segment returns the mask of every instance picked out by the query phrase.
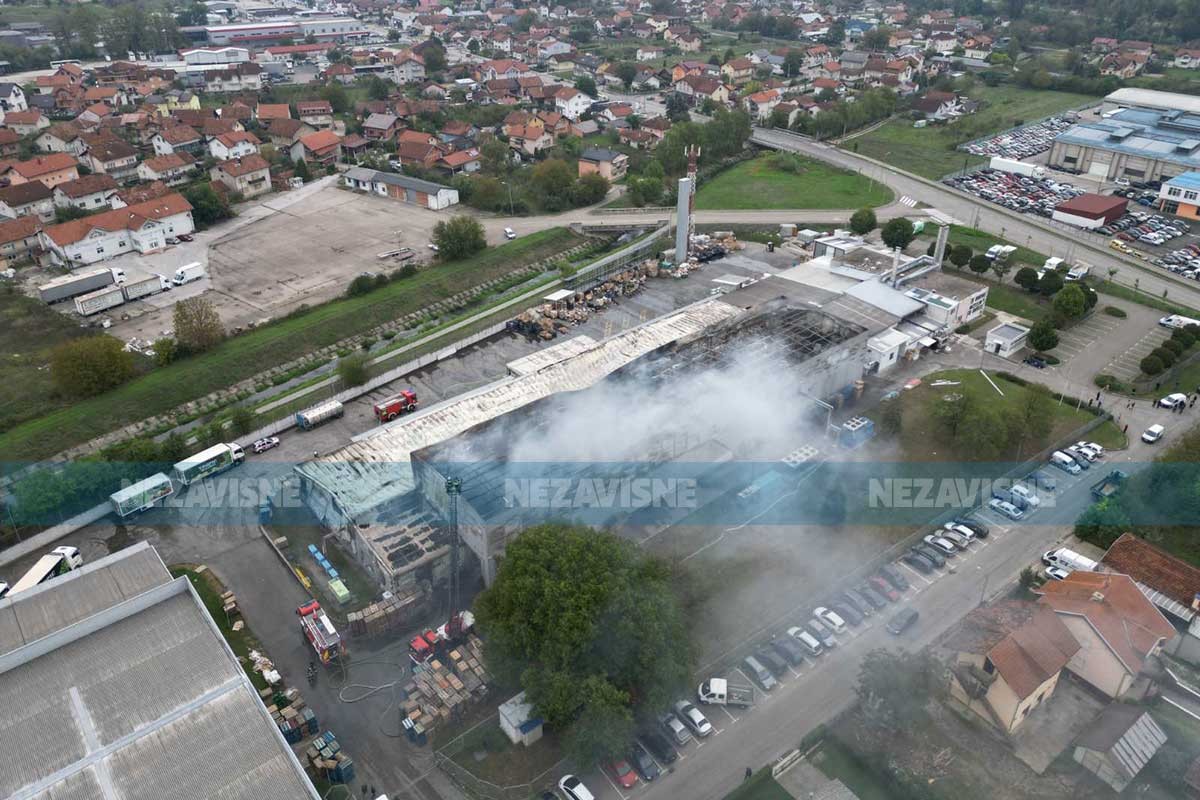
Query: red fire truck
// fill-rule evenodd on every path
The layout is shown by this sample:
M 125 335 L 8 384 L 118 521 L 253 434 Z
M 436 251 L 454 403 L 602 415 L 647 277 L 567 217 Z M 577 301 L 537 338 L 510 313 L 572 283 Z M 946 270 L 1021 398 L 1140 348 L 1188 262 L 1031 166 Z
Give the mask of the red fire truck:
M 374 414 L 379 422 L 386 422 L 404 413 L 410 413 L 416 410 L 418 403 L 418 398 L 413 390 L 407 389 L 394 396 L 381 401 L 373 406 Z
M 296 611 L 298 616 L 303 637 L 313 649 L 323 665 L 328 665 L 335 662 L 345 655 L 345 646 L 332 622 L 321 608 L 315 599 L 298 607 Z
M 435 630 L 428 630 L 410 640 L 409 657 L 415 665 L 420 665 L 441 654 L 459 644 L 473 628 L 474 616 L 469 610 L 452 616 L 448 622 Z

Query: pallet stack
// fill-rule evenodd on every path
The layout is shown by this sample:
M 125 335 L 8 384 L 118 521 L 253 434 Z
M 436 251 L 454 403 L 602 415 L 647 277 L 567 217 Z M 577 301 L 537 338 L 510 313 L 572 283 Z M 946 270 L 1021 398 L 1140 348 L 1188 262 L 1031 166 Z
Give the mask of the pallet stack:
M 353 761 L 342 750 L 339 742 L 331 731 L 326 731 L 313 739 L 305 753 L 305 761 L 307 766 L 316 777 L 320 777 L 331 783 L 349 784 L 354 780 L 355 772 Z
M 319 725 L 314 711 L 308 707 L 303 699 L 295 689 L 291 689 L 286 693 L 274 693 L 273 697 L 270 690 L 263 690 L 263 702 L 272 701 L 266 708 L 287 742 L 298 745 L 305 737 L 318 733 Z
M 423 607 L 420 593 L 415 590 L 410 590 L 373 603 L 361 610 L 348 613 L 347 618 L 352 636 L 372 638 L 383 635 L 396 633 L 411 628 L 413 618 Z
M 484 667 L 482 641 L 471 634 L 464 644 L 447 652 L 444 658 L 433 658 L 415 671 L 411 682 L 404 687 L 407 698 L 401 707 L 416 737 L 422 737 L 439 725 L 451 719 L 455 712 L 486 695 L 489 677 Z

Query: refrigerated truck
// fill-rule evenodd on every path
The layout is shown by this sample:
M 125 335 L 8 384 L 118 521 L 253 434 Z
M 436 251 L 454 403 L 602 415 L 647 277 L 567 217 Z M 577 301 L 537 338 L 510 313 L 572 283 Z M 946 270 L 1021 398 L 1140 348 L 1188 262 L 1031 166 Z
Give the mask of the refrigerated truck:
M 122 305 L 125 301 L 125 296 L 122 287 L 115 284 L 74 298 L 74 302 L 77 313 L 83 316 L 88 316 Z
M 1022 175 L 1039 179 L 1045 177 L 1045 169 L 1041 166 L 998 156 L 993 156 L 989 163 L 989 167 L 995 170 Z
M 7 597 L 11 597 L 82 566 L 83 561 L 77 548 L 69 546 L 60 546 L 38 560 L 28 572 L 10 588 Z
M 147 509 L 153 506 L 158 502 L 173 494 L 174 488 L 171 480 L 165 473 L 158 473 L 135 483 L 110 495 L 110 500 L 117 515 L 123 518 Z
M 99 268 L 80 272 L 56 278 L 38 287 L 40 299 L 48 304 L 66 300 L 79 295 L 84 294 L 112 285 L 117 282 L 113 270 L 106 268 Z
M 245 457 L 244 449 L 235 442 L 215 445 L 175 464 L 172 471 L 172 478 L 183 486 L 188 486 L 209 476 L 233 467 L 243 462 Z
M 157 275 L 129 279 L 122 287 L 124 297 L 127 302 L 136 300 L 154 294 L 163 290 L 163 280 Z

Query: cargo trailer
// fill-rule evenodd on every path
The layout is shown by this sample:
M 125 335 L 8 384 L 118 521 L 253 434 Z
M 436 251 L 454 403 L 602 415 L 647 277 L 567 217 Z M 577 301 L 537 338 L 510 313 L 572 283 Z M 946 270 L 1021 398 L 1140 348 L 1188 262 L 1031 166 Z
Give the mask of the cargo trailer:
M 119 306 L 125 302 L 125 297 L 121 286 L 115 284 L 78 297 L 74 300 L 76 311 L 83 316 L 87 316 Z
M 100 268 L 71 274 L 54 279 L 38 287 L 40 299 L 47 303 L 54 303 L 112 285 L 116 282 L 112 270 L 105 268 Z

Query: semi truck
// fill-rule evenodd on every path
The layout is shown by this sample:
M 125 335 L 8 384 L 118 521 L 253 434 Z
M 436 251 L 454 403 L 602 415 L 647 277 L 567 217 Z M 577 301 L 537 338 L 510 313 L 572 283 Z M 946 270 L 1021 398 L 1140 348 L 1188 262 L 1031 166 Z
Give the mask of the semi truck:
M 396 395 L 381 401 L 373 406 L 374 414 L 379 422 L 386 422 L 404 413 L 410 413 L 416 410 L 418 403 L 418 399 L 415 393 L 410 389 L 404 389 Z
M 129 280 L 121 286 L 125 300 L 129 302 L 163 291 L 163 281 L 157 274 L 145 277 L 140 277 Z
M 110 499 L 115 513 L 122 519 L 152 507 L 158 502 L 173 494 L 174 488 L 171 480 L 165 473 L 158 473 L 110 495 Z
M 325 612 L 321 608 L 319 602 L 314 599 L 296 609 L 303 639 L 312 649 L 322 664 L 327 666 L 338 661 L 347 651 L 336 628 Z
M 204 266 L 198 262 L 193 262 L 182 266 L 175 271 L 172 277 L 172 283 L 177 286 L 181 286 L 187 283 L 198 280 L 206 276 L 206 272 Z
M 995 156 L 991 158 L 989 165 L 992 169 L 1005 172 L 1017 174 L 1038 179 L 1045 177 L 1045 170 L 1042 166 L 1023 162 L 1018 160 Z
M 1091 493 L 1096 500 L 1105 500 L 1117 494 L 1120 490 L 1127 478 L 1127 474 L 1120 470 L 1113 470 L 1100 481 L 1092 486 Z
M 174 465 L 172 472 L 174 480 L 184 486 L 188 486 L 209 476 L 233 467 L 243 462 L 245 455 L 243 448 L 235 443 L 225 443 L 212 446 Z
M 65 300 L 106 287 L 118 282 L 117 277 L 113 270 L 108 268 L 98 268 L 56 278 L 38 287 L 40 300 L 49 304 Z
M 297 426 L 304 430 L 309 430 L 332 419 L 339 418 L 344 414 L 344 406 L 340 401 L 330 400 L 303 411 L 297 412 L 295 419 Z
M 755 690 L 752 686 L 735 684 L 724 678 L 713 678 L 703 682 L 699 685 L 697 695 L 700 702 L 704 704 L 743 707 L 748 707 L 754 705 L 755 697 Z
M 26 574 L 11 587 L 7 596 L 11 597 L 82 566 L 83 560 L 77 548 L 70 546 L 60 546 L 38 560 Z
M 125 302 L 125 297 L 121 286 L 114 284 L 74 298 L 75 310 L 82 316 L 89 316 L 119 306 Z

